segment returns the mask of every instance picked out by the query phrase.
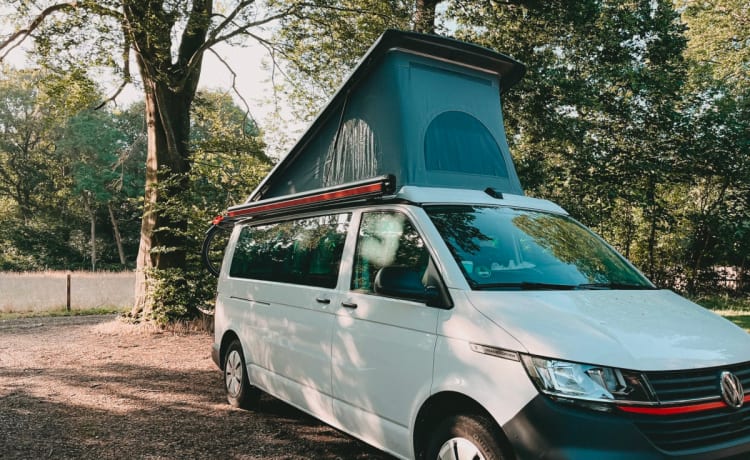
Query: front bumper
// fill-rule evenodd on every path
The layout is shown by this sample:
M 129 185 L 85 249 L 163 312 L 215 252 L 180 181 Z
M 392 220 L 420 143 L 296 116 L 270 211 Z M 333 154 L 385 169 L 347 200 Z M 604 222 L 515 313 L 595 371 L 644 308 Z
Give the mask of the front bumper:
M 519 459 L 570 460 L 730 460 L 750 459 L 750 434 L 730 442 L 688 450 L 669 452 L 657 448 L 636 425 L 639 418 L 616 410 L 612 412 L 599 412 L 553 401 L 545 396 L 539 395 L 503 427 Z

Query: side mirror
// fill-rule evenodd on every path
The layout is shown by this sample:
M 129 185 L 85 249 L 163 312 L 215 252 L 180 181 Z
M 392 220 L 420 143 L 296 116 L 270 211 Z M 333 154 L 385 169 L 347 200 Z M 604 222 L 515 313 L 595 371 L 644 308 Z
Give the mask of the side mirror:
M 450 308 L 452 304 L 445 294 L 445 289 L 438 277 L 434 276 L 430 273 L 434 268 L 431 262 L 427 272 L 423 273 L 410 267 L 398 266 L 383 267 L 378 271 L 373 284 L 374 292 L 382 295 L 424 302 L 429 306 L 441 308 Z

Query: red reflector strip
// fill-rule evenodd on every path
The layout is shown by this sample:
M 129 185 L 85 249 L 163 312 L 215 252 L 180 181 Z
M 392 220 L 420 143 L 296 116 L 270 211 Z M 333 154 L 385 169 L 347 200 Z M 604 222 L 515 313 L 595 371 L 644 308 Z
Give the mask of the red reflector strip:
M 363 185 L 341 190 L 321 193 L 304 197 L 297 198 L 264 204 L 260 204 L 241 209 L 234 210 L 228 212 L 229 217 L 235 217 L 272 211 L 287 208 L 291 208 L 329 201 L 334 201 L 348 198 L 361 197 L 376 194 L 383 193 L 384 189 L 384 185 L 381 181 L 377 183 Z
M 681 406 L 653 407 L 637 406 L 616 406 L 621 410 L 625 412 L 638 414 L 663 416 L 684 414 L 725 408 L 728 407 L 726 403 L 722 401 L 714 401 L 716 402 L 711 402 Z M 750 403 L 750 394 L 744 397 L 744 403 Z

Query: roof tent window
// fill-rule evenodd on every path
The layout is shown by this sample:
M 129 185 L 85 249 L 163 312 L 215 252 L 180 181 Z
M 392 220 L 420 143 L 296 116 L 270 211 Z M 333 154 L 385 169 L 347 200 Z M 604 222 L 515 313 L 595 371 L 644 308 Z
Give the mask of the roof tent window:
M 428 126 L 425 136 L 425 164 L 427 170 L 495 176 L 508 177 L 508 171 L 501 150 L 489 130 L 476 118 L 464 112 L 454 111 L 440 113 Z
M 326 156 L 323 180 L 323 186 L 329 186 L 370 178 L 378 175 L 378 160 L 380 146 L 374 132 L 366 121 L 357 118 L 348 120 L 342 125 L 337 141 L 331 143 Z

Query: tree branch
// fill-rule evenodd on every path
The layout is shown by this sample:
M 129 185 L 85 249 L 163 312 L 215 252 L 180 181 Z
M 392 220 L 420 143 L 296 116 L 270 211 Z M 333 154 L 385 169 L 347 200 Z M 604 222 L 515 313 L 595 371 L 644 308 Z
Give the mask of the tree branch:
M 238 4 L 232 12 L 215 28 L 208 34 L 208 36 L 201 46 L 197 48 L 188 61 L 185 74 L 178 86 L 181 87 L 186 83 L 187 76 L 191 74 L 200 63 L 203 53 L 208 49 L 217 44 L 228 40 L 236 36 L 246 32 L 249 28 L 260 26 L 284 17 L 290 14 L 297 8 L 296 4 L 291 5 L 287 8 L 280 12 L 256 21 L 252 21 L 223 35 L 219 35 L 224 29 L 230 25 L 241 11 L 248 6 L 254 3 L 254 0 L 244 0 Z
M 215 55 L 218 60 L 225 66 L 232 76 L 232 84 L 231 86 L 233 91 L 241 101 L 245 108 L 245 116 L 243 120 L 243 126 L 246 122 L 248 117 L 252 120 L 257 128 L 257 122 L 250 112 L 250 108 L 248 103 L 245 98 L 241 95 L 236 86 L 237 75 L 233 68 L 228 64 L 224 58 L 219 55 L 216 51 L 209 47 L 208 51 Z M 243 137 L 245 136 L 245 131 L 243 127 Z
M 0 57 L 0 62 L 2 62 L 9 53 L 25 41 L 44 21 L 47 17 L 57 12 L 67 10 L 72 10 L 76 8 L 75 2 L 70 3 L 61 3 L 50 6 L 40 12 L 31 22 L 26 28 L 20 29 L 13 33 L 6 39 L 0 42 L 0 50 L 6 50 Z
M 188 62 L 205 40 L 210 24 L 210 20 L 212 13 L 212 0 L 194 0 L 192 10 L 185 28 L 182 35 L 178 55 L 178 62 Z
M 98 110 L 105 106 L 108 103 L 115 100 L 126 86 L 132 82 L 132 79 L 130 69 L 130 51 L 131 41 L 124 29 L 125 27 L 123 23 L 123 30 L 124 42 L 122 51 L 123 65 L 123 79 L 120 85 L 114 93 L 114 94 L 107 98 L 94 108 L 94 110 Z

